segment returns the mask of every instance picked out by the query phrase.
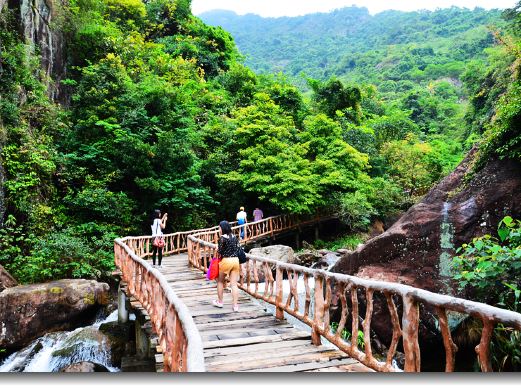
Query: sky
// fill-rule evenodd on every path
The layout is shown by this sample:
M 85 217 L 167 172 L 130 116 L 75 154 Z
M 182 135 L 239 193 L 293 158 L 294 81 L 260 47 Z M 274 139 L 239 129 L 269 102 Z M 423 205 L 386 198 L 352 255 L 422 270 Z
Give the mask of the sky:
M 242 15 L 248 13 L 253 13 L 266 17 L 295 16 L 318 12 L 328 12 L 335 9 L 354 5 L 359 6 L 364 6 L 373 14 L 390 9 L 409 11 L 421 9 L 435 10 L 437 8 L 446 8 L 453 5 L 472 9 L 476 7 L 481 7 L 486 9 L 497 8 L 501 9 L 514 7 L 518 0 L 367 0 L 363 1 L 359 0 L 192 0 L 192 13 L 198 15 L 206 11 L 216 9 L 223 9 L 235 11 L 237 14 Z

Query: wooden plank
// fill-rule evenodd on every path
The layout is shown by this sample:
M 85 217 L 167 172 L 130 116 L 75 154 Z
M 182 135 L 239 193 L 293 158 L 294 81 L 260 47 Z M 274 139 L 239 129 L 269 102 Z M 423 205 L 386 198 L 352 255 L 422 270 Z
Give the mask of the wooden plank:
M 203 315 L 222 314 L 231 314 L 235 313 L 230 305 L 222 308 L 214 307 L 213 305 L 206 308 L 202 308 L 197 310 L 191 309 L 190 310 L 192 317 Z M 256 306 L 252 305 L 245 305 L 241 306 L 239 312 L 242 310 L 246 312 L 250 311 L 254 311 L 260 309 Z
M 345 358 L 343 359 L 333 360 L 325 362 L 315 362 L 300 364 L 290 365 L 286 365 L 273 367 L 253 369 L 246 371 L 255 372 L 300 372 L 322 368 L 331 367 L 337 367 L 356 362 L 356 360 L 349 358 Z
M 233 357 L 247 352 L 248 354 L 266 351 L 271 352 L 280 349 L 285 349 L 289 348 L 310 346 L 310 340 L 301 340 L 294 340 L 280 341 L 264 343 L 260 343 L 252 345 L 228 347 L 208 349 L 203 350 L 205 358 L 215 358 L 220 357 L 220 358 L 229 356 Z
M 270 334 L 279 334 L 284 333 L 295 329 L 290 325 L 281 325 L 283 326 L 275 325 L 270 325 L 268 324 L 260 326 L 251 323 L 247 324 L 247 325 L 227 328 L 217 328 L 206 330 L 200 330 L 200 336 L 213 334 L 216 335 L 229 335 L 235 333 L 241 332 L 254 333 L 257 331 L 261 332 L 267 330 L 273 332 Z
M 197 325 L 197 327 L 200 332 L 208 330 L 216 329 L 231 328 L 235 326 L 244 325 L 244 326 L 257 325 L 261 327 L 270 326 L 277 327 L 281 327 L 285 326 L 290 327 L 294 327 L 286 321 L 281 321 L 276 319 L 272 317 L 267 317 L 264 319 L 252 319 L 226 320 L 222 322 L 206 324 Z
M 295 354 L 319 353 L 332 350 L 332 348 L 324 346 L 315 346 L 309 343 L 306 345 L 292 346 L 284 348 L 279 347 L 275 350 L 267 351 L 268 350 L 260 351 L 245 351 L 240 354 L 236 353 L 232 355 L 209 357 L 204 358 L 207 366 L 212 365 L 223 364 L 238 363 L 252 361 L 259 361 L 268 358 L 276 358 L 280 357 L 291 356 Z
M 194 321 L 197 325 L 201 324 L 214 323 L 219 322 L 217 323 L 224 322 L 229 320 L 246 319 L 254 319 L 268 317 L 272 317 L 272 315 L 268 313 L 263 312 L 253 311 L 248 312 L 244 311 L 245 312 L 238 312 L 230 314 L 223 314 L 203 315 L 194 317 Z
M 265 336 L 260 336 L 241 338 L 222 340 L 203 343 L 204 349 L 209 349 L 217 347 L 236 346 L 269 342 L 281 341 L 295 339 L 309 339 L 310 337 L 309 333 L 301 331 L 296 331 L 292 333 L 271 335 Z
M 338 350 L 322 352 L 302 353 L 298 351 L 288 352 L 282 356 L 276 356 L 276 355 L 262 359 L 257 359 L 253 358 L 250 360 L 237 363 L 208 365 L 207 368 L 212 371 L 225 372 L 252 370 L 267 370 L 272 367 L 295 366 L 303 365 L 304 366 L 312 364 L 319 364 L 331 361 L 345 358 L 345 353 Z
M 276 328 L 278 329 L 270 328 L 261 329 L 259 328 L 255 329 L 255 328 L 242 329 L 238 329 L 221 331 L 216 331 L 214 330 L 202 332 L 201 335 L 203 341 L 207 339 L 211 336 L 217 336 L 221 340 L 231 339 L 238 338 L 243 338 L 257 336 L 263 336 L 270 335 L 285 334 L 294 332 L 295 328 Z

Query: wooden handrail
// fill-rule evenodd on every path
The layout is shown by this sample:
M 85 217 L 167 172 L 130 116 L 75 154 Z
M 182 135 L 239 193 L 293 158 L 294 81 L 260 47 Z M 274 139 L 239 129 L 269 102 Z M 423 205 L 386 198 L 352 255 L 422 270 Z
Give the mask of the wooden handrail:
M 122 279 L 127 283 L 130 293 L 142 304 L 149 314 L 155 331 L 158 335 L 160 345 L 163 351 L 165 371 L 184 371 L 197 372 L 204 371 L 204 362 L 201 338 L 193 320 L 186 306 L 175 294 L 162 274 L 142 259 L 152 254 L 153 236 L 123 237 L 114 241 L 115 264 L 121 271 Z M 260 221 L 243 225 L 246 235 L 245 240 L 249 240 L 275 234 L 284 230 L 292 229 L 296 225 L 304 225 L 309 224 L 311 220 L 303 221 L 295 217 L 281 216 L 274 216 Z M 208 228 L 174 233 L 164 235 L 165 240 L 164 255 L 169 255 L 183 252 L 188 250 L 192 243 L 187 239 L 192 235 L 199 235 L 212 242 L 217 242 L 218 236 L 218 226 Z M 231 222 L 232 230 L 237 231 L 241 229 L 236 222 Z M 277 227 L 274 229 L 266 229 L 266 227 Z
M 239 288 L 256 298 L 275 306 L 276 318 L 283 318 L 283 313 L 287 313 L 311 327 L 312 331 L 312 341 L 319 345 L 321 336 L 351 356 L 374 370 L 382 372 L 402 371 L 391 364 L 401 337 L 405 356 L 405 371 L 416 372 L 421 370 L 419 341 L 418 337 L 420 304 L 432 306 L 437 314 L 446 354 L 445 371 L 450 372 L 454 370 L 457 347 L 452 340 L 447 318 L 448 311 L 460 313 L 480 319 L 483 325 L 482 339 L 475 349 L 482 372 L 491 371 L 489 347 L 494 326 L 499 322 L 516 330 L 521 330 L 521 314 L 480 303 L 435 293 L 401 284 L 367 279 L 289 264 L 263 257 L 247 254 L 247 258 L 251 261 L 242 266 Z M 390 315 L 393 335 L 385 362 L 377 360 L 372 353 L 370 328 L 373 309 L 373 296 L 376 291 L 386 299 Z M 206 272 L 211 258 L 217 256 L 217 230 L 192 234 L 188 236 L 188 248 L 189 264 Z M 290 219 L 277 216 L 277 218 L 245 225 L 246 229 L 245 241 L 293 228 L 297 225 Z M 361 330 L 364 334 L 364 350 L 360 350 L 358 346 L 359 315 L 358 311 L 359 291 L 365 294 L 366 311 Z M 333 300 L 340 301 L 342 311 L 338 329 L 333 333 L 330 328 L 329 309 Z M 302 277 L 306 292 L 305 303 L 298 303 L 297 282 Z M 341 337 L 349 314 L 352 320 L 351 341 L 346 341 Z M 290 291 L 287 299 L 283 301 L 282 280 L 284 274 L 289 277 Z M 264 271 L 266 277 L 264 292 L 259 292 L 259 271 Z M 397 310 L 397 304 L 400 300 L 403 308 L 401 326 Z M 314 293 L 312 296 L 309 282 L 312 277 L 314 281 Z M 235 226 L 232 230 L 236 231 L 241 228 Z M 273 279 L 273 268 L 276 274 Z M 265 226 L 271 227 L 266 231 Z
M 139 300 L 150 316 L 153 327 L 159 338 L 159 344 L 162 348 L 164 359 L 164 371 L 181 372 L 205 372 L 203 348 L 201 337 L 187 307 L 175 294 L 163 275 L 134 253 L 132 249 L 125 243 L 127 239 L 116 239 L 114 245 L 115 263 L 122 273 L 122 278 L 126 283 L 131 294 Z

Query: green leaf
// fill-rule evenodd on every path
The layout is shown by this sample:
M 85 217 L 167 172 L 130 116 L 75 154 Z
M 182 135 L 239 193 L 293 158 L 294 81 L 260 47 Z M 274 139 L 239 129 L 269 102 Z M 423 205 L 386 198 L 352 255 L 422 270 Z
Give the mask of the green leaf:
M 498 234 L 501 240 L 501 241 L 505 241 L 505 239 L 509 236 L 510 230 L 508 227 L 505 227 L 503 226 L 498 229 Z

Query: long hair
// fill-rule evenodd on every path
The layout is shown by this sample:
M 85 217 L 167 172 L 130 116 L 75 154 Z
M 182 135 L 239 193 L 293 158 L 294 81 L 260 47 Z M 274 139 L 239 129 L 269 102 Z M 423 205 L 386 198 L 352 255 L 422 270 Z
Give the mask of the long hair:
M 229 222 L 224 220 L 219 223 L 219 225 L 222 231 L 222 234 L 226 234 L 230 235 L 232 234 L 232 230 L 230 225 Z

